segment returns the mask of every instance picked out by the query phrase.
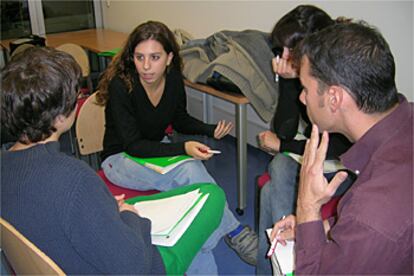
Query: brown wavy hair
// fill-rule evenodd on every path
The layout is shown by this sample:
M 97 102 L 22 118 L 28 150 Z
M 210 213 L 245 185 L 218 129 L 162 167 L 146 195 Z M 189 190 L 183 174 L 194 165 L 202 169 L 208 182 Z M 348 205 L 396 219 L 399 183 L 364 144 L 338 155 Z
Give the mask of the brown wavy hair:
M 172 67 L 181 72 L 182 70 L 182 61 L 179 52 L 179 48 L 174 35 L 170 29 L 163 23 L 155 21 L 148 21 L 141 24 L 136 27 L 129 36 L 122 49 L 113 59 L 103 74 L 98 86 L 97 101 L 98 105 L 105 105 L 108 99 L 108 88 L 112 79 L 117 75 L 125 82 L 129 91 L 132 91 L 132 81 L 134 74 L 137 74 L 134 62 L 134 51 L 137 45 L 142 42 L 150 39 L 158 41 L 163 47 L 167 54 L 173 52 L 173 59 L 171 65 L 167 68 L 167 72 Z

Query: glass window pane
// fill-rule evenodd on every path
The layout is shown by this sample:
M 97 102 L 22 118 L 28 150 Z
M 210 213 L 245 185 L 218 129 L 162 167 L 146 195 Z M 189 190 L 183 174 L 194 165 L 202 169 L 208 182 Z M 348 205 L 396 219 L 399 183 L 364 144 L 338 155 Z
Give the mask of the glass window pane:
M 29 35 L 32 33 L 28 5 L 28 0 L 10 1 L 0 1 L 1 5 L 1 39 L 17 38 Z
M 42 1 L 44 19 L 45 25 L 45 29 L 47 34 L 60 32 L 80 30 L 84 29 L 95 28 L 95 20 L 94 9 L 92 0 L 86 1 L 48 1 Z

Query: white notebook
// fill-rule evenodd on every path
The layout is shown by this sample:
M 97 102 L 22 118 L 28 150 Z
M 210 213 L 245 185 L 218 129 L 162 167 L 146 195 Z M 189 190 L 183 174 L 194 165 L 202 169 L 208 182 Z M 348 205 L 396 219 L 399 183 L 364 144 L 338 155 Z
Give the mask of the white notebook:
M 325 160 L 324 163 L 324 173 L 329 173 L 336 172 L 339 170 L 345 169 L 344 165 L 342 164 L 340 160 Z M 302 164 L 302 160 L 304 156 L 289 152 L 282 152 L 286 155 L 289 156 L 294 159 L 297 163 Z M 301 133 L 297 133 L 297 134 L 294 139 L 299 141 L 309 139 Z
M 198 189 L 193 191 L 171 197 L 140 202 L 135 203 L 134 206 L 137 210 L 140 216 L 150 219 L 152 223 L 151 234 L 153 244 L 164 246 L 173 246 L 181 237 L 194 220 L 208 198 L 209 194 L 202 194 Z
M 324 163 L 324 169 L 323 167 L 324 173 L 328 173 L 337 172 L 338 170 L 342 170 L 345 169 L 344 165 L 338 160 L 325 160 Z M 284 152 L 284 154 L 294 159 L 297 163 L 302 164 L 303 157 L 304 156 L 293 153 L 288 152 Z
M 295 254 L 294 247 L 295 241 L 286 241 L 286 247 L 279 243 L 276 246 L 275 251 L 271 258 L 273 270 L 273 275 L 291 275 L 295 268 Z M 272 232 L 272 227 L 266 230 L 269 240 Z

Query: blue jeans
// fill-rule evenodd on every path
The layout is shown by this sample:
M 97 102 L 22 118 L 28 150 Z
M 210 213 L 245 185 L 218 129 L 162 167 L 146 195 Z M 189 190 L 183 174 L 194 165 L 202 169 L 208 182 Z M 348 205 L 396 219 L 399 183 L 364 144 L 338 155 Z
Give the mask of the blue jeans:
M 291 158 L 280 153 L 273 158 L 268 169 L 271 179 L 267 184 L 262 187 L 260 197 L 260 209 L 259 234 L 259 244 L 257 266 L 256 271 L 257 275 L 272 275 L 272 270 L 270 260 L 266 256 L 270 244 L 265 231 L 267 228 L 271 228 L 276 221 L 280 220 L 282 216 L 291 214 L 295 212 L 297 195 L 299 171 L 299 164 Z
M 199 183 L 216 183 L 206 169 L 202 161 L 197 160 L 186 162 L 165 174 L 160 174 L 125 157 L 122 153 L 118 153 L 106 158 L 102 164 L 105 174 L 110 181 L 122 187 L 139 190 L 146 190 L 155 189 L 161 191 L 167 191 L 185 185 Z M 187 271 L 186 275 L 201 274 L 218 274 L 217 267 L 212 251 L 223 236 L 236 228 L 240 223 L 235 217 L 228 207 L 226 202 L 222 220 L 218 228 L 211 235 L 195 258 Z

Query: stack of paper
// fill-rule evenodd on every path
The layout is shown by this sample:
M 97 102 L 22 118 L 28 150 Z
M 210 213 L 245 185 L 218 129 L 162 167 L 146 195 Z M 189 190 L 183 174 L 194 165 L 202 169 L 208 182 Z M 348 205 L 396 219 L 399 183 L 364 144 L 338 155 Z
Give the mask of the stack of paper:
M 190 156 L 186 155 L 169 156 L 163 157 L 146 158 L 142 158 L 131 156 L 125 153 L 125 156 L 130 159 L 159 173 L 164 174 L 168 172 L 183 163 L 195 159 Z
M 146 201 L 135 203 L 134 206 L 141 217 L 145 217 L 151 220 L 152 224 L 151 232 L 153 244 L 164 246 L 172 246 L 180 239 L 197 215 L 208 198 L 209 194 L 202 194 L 198 189 L 187 193 L 166 198 Z
M 286 241 L 286 247 L 279 243 L 276 246 L 275 251 L 271 258 L 274 275 L 293 275 L 294 270 L 295 266 L 295 256 L 294 247 L 295 241 Z M 270 228 L 266 230 L 269 240 L 272 229 Z

